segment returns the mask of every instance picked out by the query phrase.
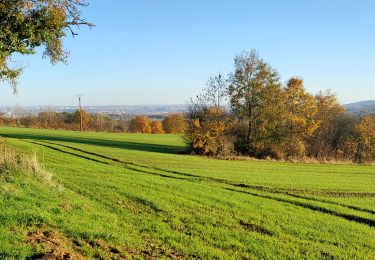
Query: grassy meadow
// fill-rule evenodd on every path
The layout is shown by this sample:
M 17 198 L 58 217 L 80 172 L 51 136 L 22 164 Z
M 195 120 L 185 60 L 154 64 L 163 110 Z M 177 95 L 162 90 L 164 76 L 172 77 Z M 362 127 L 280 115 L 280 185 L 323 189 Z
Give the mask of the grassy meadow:
M 218 160 L 184 154 L 185 147 L 183 138 L 176 135 L 150 135 L 93 133 L 13 128 L 0 128 L 0 136 L 6 137 L 6 150 L 2 147 L 1 153 L 6 153 L 8 148 L 32 155 L 36 154 L 45 174 L 38 174 L 3 164 L 0 169 L 0 258 L 55 257 L 78 259 L 95 258 L 113 259 L 132 258 L 163 258 L 286 259 L 316 258 L 333 259 L 375 259 L 375 166 L 287 163 L 249 160 L 245 161 Z

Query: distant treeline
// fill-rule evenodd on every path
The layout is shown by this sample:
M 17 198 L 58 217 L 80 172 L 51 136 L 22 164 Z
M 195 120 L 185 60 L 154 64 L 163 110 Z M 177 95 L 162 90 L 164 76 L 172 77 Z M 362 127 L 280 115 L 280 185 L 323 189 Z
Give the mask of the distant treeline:
M 188 126 L 184 115 L 180 114 L 172 114 L 167 116 L 161 120 L 152 119 L 146 116 L 137 116 L 128 120 L 124 119 L 117 119 L 101 114 L 89 114 L 84 110 L 79 110 L 79 109 L 72 113 L 66 112 L 56 112 L 52 110 L 47 110 L 36 115 L 28 114 L 23 111 L 21 107 L 19 107 L 14 116 L 6 116 L 0 113 L 0 125 L 13 126 L 32 128 L 58 129 L 65 130 L 80 130 L 81 115 L 82 113 L 82 120 L 83 130 L 88 131 L 114 132 L 121 133 L 143 133 L 162 134 L 166 133 L 177 134 L 183 134 Z
M 210 78 L 205 89 L 190 103 L 187 115 L 188 129 L 186 133 L 192 151 L 197 154 L 216 156 L 244 155 L 259 158 L 291 159 L 314 158 L 321 161 L 326 160 L 351 160 L 358 163 L 375 161 L 375 116 L 370 114 L 366 115 L 358 115 L 348 114 L 344 108 L 330 91 L 322 92 L 315 95 L 310 94 L 304 89 L 303 80 L 298 77 L 291 77 L 284 85 L 280 80 L 279 73 L 257 55 L 257 51 L 248 52 L 244 51 L 236 56 L 234 60 L 234 71 L 226 76 L 219 75 Z

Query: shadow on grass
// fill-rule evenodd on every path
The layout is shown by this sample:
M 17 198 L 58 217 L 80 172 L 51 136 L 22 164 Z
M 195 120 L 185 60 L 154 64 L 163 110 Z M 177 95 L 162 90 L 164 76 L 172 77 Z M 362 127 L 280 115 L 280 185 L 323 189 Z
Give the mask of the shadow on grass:
M 178 154 L 182 154 L 186 152 L 186 148 L 185 147 L 170 145 L 159 144 L 141 143 L 125 141 L 119 141 L 100 139 L 95 138 L 75 137 L 54 136 L 33 134 L 15 133 L 2 133 L 1 135 L 4 137 L 15 138 L 20 139 L 24 139 L 44 141 L 59 141 L 71 143 L 92 145 L 109 147 L 114 148 L 119 148 L 129 150 L 133 150 L 140 151 L 161 153 Z

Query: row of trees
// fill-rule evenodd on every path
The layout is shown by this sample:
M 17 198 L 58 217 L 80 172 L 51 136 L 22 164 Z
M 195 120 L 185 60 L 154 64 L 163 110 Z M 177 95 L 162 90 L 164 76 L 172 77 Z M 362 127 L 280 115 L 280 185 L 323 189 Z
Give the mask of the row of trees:
M 173 114 L 168 116 L 161 121 L 156 120 L 152 120 L 145 116 L 138 116 L 130 120 L 129 131 L 133 133 L 145 133 L 162 134 L 166 133 L 173 134 L 183 134 L 187 128 L 187 123 L 184 115 L 180 114 Z
M 349 159 L 359 162 L 375 161 L 375 118 L 371 115 L 360 117 L 346 113 L 345 109 L 340 105 L 334 94 L 328 91 L 312 95 L 305 90 L 302 79 L 298 77 L 292 77 L 285 84 L 281 83 L 279 73 L 267 63 L 259 57 L 256 51 L 245 51 L 237 55 L 234 61 L 234 71 L 226 77 L 220 75 L 209 79 L 207 86 L 199 96 L 192 100 L 188 107 L 187 119 L 189 127 L 186 134 L 191 148 L 195 153 L 207 155 L 224 156 L 235 154 L 246 155 L 259 158 L 299 158 L 303 157 Z
M 153 120 L 145 116 L 138 116 L 134 118 L 125 120 L 118 119 L 114 119 L 109 116 L 101 114 L 89 114 L 84 110 L 82 110 L 82 124 L 84 130 L 94 131 L 117 132 L 147 133 L 160 134 L 166 133 L 181 134 L 185 132 L 187 125 L 184 115 L 180 114 L 170 114 L 161 121 L 157 120 Z M 73 113 L 62 112 L 60 113 L 49 110 L 41 112 L 37 115 L 28 114 L 21 111 L 23 109 L 19 109 L 15 116 L 6 117 L 0 113 L 0 125 L 26 127 L 55 129 L 76 130 L 80 130 L 80 121 L 81 117 L 80 110 L 77 110 Z

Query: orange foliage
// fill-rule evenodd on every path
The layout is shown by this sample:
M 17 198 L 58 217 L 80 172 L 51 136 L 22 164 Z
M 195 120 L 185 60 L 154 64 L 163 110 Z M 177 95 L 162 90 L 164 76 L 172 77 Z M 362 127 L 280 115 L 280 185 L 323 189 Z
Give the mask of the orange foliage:
M 151 130 L 152 134 L 164 134 L 164 132 L 162 124 L 160 121 L 152 121 L 151 124 Z
M 73 117 L 73 121 L 78 124 L 80 124 L 81 113 L 82 113 L 82 120 L 83 128 L 86 129 L 88 128 L 89 120 L 89 115 L 86 111 L 82 109 L 82 112 L 78 109 L 74 112 Z
M 152 132 L 150 120 L 148 117 L 144 116 L 137 116 L 130 121 L 129 130 L 133 133 L 150 133 Z

